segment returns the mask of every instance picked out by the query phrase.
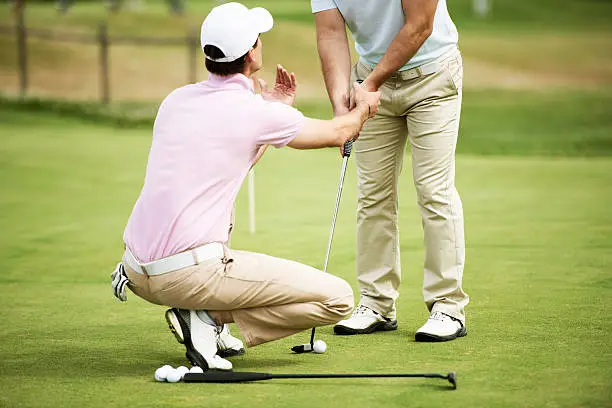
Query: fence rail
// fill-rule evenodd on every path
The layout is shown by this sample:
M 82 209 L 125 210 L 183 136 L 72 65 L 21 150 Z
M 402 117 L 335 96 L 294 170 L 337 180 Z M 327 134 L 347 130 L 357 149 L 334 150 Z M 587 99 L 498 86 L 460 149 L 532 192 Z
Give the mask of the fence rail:
M 185 36 L 167 37 L 121 36 L 109 36 L 107 24 L 102 22 L 98 25 L 97 33 L 93 34 L 78 33 L 48 29 L 26 27 L 22 13 L 17 13 L 16 24 L 12 26 L 8 25 L 0 25 L 0 35 L 12 35 L 16 37 L 20 93 L 22 98 L 27 95 L 29 81 L 28 48 L 28 40 L 33 38 L 37 40 L 59 42 L 87 44 L 97 44 L 99 51 L 100 101 L 106 104 L 110 102 L 110 69 L 109 50 L 112 45 L 160 46 L 182 46 L 186 47 L 187 68 L 187 81 L 193 83 L 197 81 L 197 48 L 198 38 L 196 29 L 189 29 Z

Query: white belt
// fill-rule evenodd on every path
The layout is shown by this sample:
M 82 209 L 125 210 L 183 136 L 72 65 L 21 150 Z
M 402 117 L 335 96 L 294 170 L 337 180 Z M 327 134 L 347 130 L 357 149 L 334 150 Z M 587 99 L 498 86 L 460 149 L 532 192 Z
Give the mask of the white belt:
M 443 68 L 445 61 L 450 58 L 459 55 L 459 52 L 457 48 L 453 48 L 452 50 L 448 51 L 444 54 L 436 59 L 435 61 L 428 63 L 409 69 L 393 73 L 388 79 L 396 79 L 407 80 L 430 75 L 439 71 Z M 373 69 L 359 59 L 359 64 L 369 72 Z
M 224 248 L 222 244 L 217 242 L 204 245 L 185 252 L 180 253 L 144 264 L 140 263 L 130 250 L 126 247 L 125 254 L 125 258 L 127 265 L 136 272 L 150 276 L 159 275 L 196 265 L 206 260 L 217 258 L 221 260 L 224 256 Z

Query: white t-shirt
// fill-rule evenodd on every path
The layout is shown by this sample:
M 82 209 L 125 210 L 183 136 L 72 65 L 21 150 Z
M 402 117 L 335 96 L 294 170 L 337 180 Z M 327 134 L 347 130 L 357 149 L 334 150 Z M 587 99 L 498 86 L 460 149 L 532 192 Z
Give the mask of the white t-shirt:
M 339 10 L 354 38 L 356 50 L 362 62 L 371 67 L 375 66 L 380 60 L 393 40 L 405 23 L 401 0 L 311 0 L 312 13 L 335 8 Z M 399 70 L 405 70 L 431 62 L 457 46 L 458 34 L 456 27 L 450 17 L 445 0 L 439 0 L 434 20 L 433 31 L 431 35 L 407 64 Z

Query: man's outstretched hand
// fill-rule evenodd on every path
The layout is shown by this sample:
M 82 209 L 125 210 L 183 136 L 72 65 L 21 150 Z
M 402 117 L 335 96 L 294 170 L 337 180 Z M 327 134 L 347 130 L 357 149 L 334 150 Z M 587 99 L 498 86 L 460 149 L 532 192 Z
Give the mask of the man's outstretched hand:
M 288 105 L 293 105 L 295 100 L 297 84 L 296 78 L 294 73 L 288 73 L 288 71 L 279 64 L 277 67 L 275 84 L 273 89 L 269 90 L 265 81 L 260 78 L 257 79 L 263 99 L 271 101 L 276 101 L 284 103 Z

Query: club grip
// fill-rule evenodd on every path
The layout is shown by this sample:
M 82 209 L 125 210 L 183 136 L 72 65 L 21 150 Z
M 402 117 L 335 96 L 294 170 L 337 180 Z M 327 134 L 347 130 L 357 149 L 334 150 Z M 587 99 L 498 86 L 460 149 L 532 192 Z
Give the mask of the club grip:
M 186 373 L 183 378 L 183 382 L 193 382 L 216 383 L 229 383 L 242 382 L 266 380 L 271 379 L 272 375 L 268 373 L 256 372 L 245 372 L 223 371 L 207 371 L 203 373 Z
M 344 151 L 343 157 L 350 157 L 352 151 L 353 141 L 351 140 L 349 141 L 347 141 L 344 145 L 343 151 Z M 356 82 L 360 84 L 364 81 L 358 78 Z
M 351 139 L 344 144 L 343 153 L 343 157 L 350 157 L 352 149 L 353 143 L 353 142 Z

